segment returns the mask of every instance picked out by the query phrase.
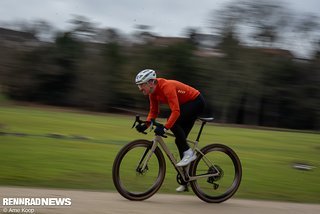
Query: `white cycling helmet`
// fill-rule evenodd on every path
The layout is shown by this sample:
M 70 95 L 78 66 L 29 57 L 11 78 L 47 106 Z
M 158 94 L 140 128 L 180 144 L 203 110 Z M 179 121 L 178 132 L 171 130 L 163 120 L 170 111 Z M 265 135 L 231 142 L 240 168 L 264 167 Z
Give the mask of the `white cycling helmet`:
M 156 79 L 156 72 L 154 70 L 150 69 L 146 69 L 141 71 L 137 74 L 137 75 L 135 79 L 135 83 L 138 84 L 142 84 L 148 82 L 149 80 Z

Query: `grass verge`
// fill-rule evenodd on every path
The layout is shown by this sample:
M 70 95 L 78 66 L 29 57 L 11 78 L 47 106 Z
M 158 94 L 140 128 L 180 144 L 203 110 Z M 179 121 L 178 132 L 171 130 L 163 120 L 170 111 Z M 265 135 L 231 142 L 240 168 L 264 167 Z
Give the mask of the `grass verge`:
M 64 111 L 52 109 L 10 106 L 0 106 L 0 185 L 27 186 L 63 188 L 89 189 L 115 191 L 112 181 L 112 164 L 117 153 L 124 144 L 137 138 L 152 138 L 152 135 L 141 135 L 130 129 L 134 118 L 130 116 Z M 221 127 L 217 124 L 205 126 L 200 146 L 211 143 L 223 143 L 234 149 L 240 157 L 243 167 L 243 178 L 242 183 L 235 197 L 245 198 L 315 203 L 320 203 L 320 135 L 316 133 L 308 133 L 254 129 L 233 127 Z M 167 161 L 167 175 L 160 192 L 173 193 L 177 184 L 175 180 L 176 175 L 174 170 Z M 294 163 L 306 163 L 316 167 L 309 171 L 297 170 L 292 167 Z M 177 150 L 171 138 L 168 143 L 170 149 L 178 156 Z M 197 125 L 189 136 L 195 139 L 199 126 Z

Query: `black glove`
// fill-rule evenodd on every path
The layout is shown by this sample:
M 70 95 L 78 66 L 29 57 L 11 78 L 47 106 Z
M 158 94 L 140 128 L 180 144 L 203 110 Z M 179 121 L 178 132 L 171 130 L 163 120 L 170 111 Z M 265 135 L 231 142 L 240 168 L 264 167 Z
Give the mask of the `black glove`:
M 156 135 L 162 136 L 166 133 L 167 129 L 162 125 L 160 125 L 156 127 L 155 131 L 154 131 Z
M 136 127 L 135 127 L 138 132 L 143 132 L 148 128 L 147 124 L 143 123 L 144 124 L 137 124 Z

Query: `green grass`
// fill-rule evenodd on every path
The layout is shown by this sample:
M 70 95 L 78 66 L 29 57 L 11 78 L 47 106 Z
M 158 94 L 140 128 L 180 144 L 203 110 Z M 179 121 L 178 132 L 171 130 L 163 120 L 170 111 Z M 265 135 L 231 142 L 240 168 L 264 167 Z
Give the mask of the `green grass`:
M 0 102 L 1 104 L 8 103 L 9 102 L 7 98 L 1 91 L 1 84 L 0 86 Z
M 75 112 L 51 108 L 39 108 L 8 106 L 0 106 L 0 185 L 34 186 L 40 187 L 88 189 L 115 191 L 112 181 L 112 164 L 117 153 L 124 144 L 134 139 L 143 138 L 151 138 L 152 135 L 145 136 L 137 133 L 131 127 L 134 117 L 108 114 L 94 114 L 87 112 Z M 243 167 L 243 177 L 241 185 L 235 197 L 246 198 L 275 200 L 316 203 L 320 203 L 320 135 L 315 133 L 304 133 L 281 130 L 277 131 L 242 128 L 222 127 L 217 124 L 205 127 L 201 141 L 200 146 L 211 143 L 223 143 L 234 149 L 240 157 Z M 175 180 L 176 173 L 167 160 L 167 174 L 160 192 L 173 193 L 177 184 Z M 297 170 L 292 168 L 293 162 L 301 162 L 308 163 L 316 167 L 310 171 Z M 172 139 L 168 139 L 168 144 L 176 156 L 179 156 Z M 62 138 L 51 138 L 46 135 L 55 133 L 64 137 Z M 83 140 L 72 137 L 76 135 L 86 136 L 90 140 Z M 190 137 L 194 139 L 199 126 L 196 126 Z M 18 136 L 3 133 L 24 133 L 28 136 Z

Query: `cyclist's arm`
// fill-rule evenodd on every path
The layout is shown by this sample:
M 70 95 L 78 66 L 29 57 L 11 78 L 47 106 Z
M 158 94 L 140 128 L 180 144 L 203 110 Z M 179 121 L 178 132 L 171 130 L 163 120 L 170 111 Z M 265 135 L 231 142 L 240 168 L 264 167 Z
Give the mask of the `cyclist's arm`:
M 167 98 L 168 104 L 171 110 L 171 113 L 169 117 L 165 126 L 166 129 L 170 129 L 175 123 L 179 117 L 180 115 L 180 109 L 178 97 L 177 93 L 175 88 L 169 87 L 164 90 L 164 93 Z
M 155 96 L 150 95 L 149 97 L 150 107 L 149 113 L 147 119 L 148 123 L 149 121 L 150 123 L 151 119 L 156 119 L 159 113 L 159 102 Z

